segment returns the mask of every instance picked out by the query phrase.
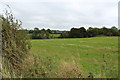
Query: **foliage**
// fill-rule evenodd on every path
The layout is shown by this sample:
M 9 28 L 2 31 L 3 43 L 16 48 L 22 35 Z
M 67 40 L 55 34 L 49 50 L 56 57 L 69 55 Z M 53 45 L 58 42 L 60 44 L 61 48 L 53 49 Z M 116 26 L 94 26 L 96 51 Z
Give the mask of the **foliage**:
M 43 29 L 39 30 L 39 28 L 34 28 L 34 30 L 29 30 L 29 34 L 31 34 L 32 39 L 44 39 L 59 38 L 84 38 L 89 37 L 104 36 L 120 36 L 120 30 L 119 30 L 114 26 L 110 27 L 112 28 L 101 27 L 103 28 L 94 28 L 90 27 L 86 30 L 84 27 L 76 28 L 71 28 L 71 30 L 69 31 L 64 31 L 54 30 L 46 29 L 48 30 Z M 60 36 L 55 37 L 52 35 L 50 34 L 60 34 Z
M 2 20 L 2 53 L 3 61 L 2 59 L 3 63 L 3 71 L 5 70 L 6 72 L 3 72 L 3 77 L 4 76 L 8 74 L 4 74 L 7 72 L 8 73 L 10 74 L 10 77 L 19 76 L 21 75 L 21 70 L 20 72 L 22 62 L 25 60 L 23 59 L 27 57 L 26 56 L 29 52 L 30 46 L 29 37 L 27 36 L 27 32 L 21 28 L 21 23 L 22 25 L 21 21 L 18 20 L 14 18 L 13 14 L 10 12 L 6 11 L 5 15 L 0 17 Z
M 86 29 L 83 27 L 79 28 L 78 29 L 76 28 L 72 28 L 70 31 L 70 37 L 73 38 L 82 38 L 86 37 Z
M 59 37 L 60 38 L 69 38 L 69 34 L 70 35 L 68 31 L 66 31 L 62 33 L 61 34 Z
M 54 36 L 55 34 L 52 34 L 52 31 L 50 29 L 45 30 L 45 29 L 41 29 L 40 31 L 39 28 L 34 28 L 34 30 L 29 30 L 29 34 L 31 34 L 31 37 L 32 39 L 50 39 L 50 38 L 56 38 L 56 36 Z M 58 35 L 57 37 L 59 37 Z M 57 34 L 56 34 L 57 35 Z
M 110 28 L 102 27 L 104 28 L 94 28 L 90 27 L 86 30 L 84 27 L 78 28 L 73 28 L 69 31 L 69 35 L 67 32 L 67 36 L 64 37 L 64 35 L 62 38 L 68 37 L 66 38 L 70 37 L 68 38 L 80 38 L 93 37 L 102 35 L 107 36 L 120 36 L 120 31 L 114 26 Z M 64 33 L 62 34 L 61 35 L 61 36 L 66 34 Z

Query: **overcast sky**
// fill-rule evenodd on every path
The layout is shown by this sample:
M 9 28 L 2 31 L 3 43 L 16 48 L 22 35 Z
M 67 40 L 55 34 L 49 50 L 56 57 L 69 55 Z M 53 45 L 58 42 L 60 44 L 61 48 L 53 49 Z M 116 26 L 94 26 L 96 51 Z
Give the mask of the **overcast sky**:
M 65 30 L 69 30 L 73 27 L 79 27 L 83 26 L 87 29 L 89 27 L 101 27 L 105 26 L 109 28 L 109 27 L 114 26 L 118 26 L 118 1 L 120 0 L 0 0 L 0 14 L 6 8 L 5 4 L 8 4 L 11 8 L 16 18 L 21 20 L 23 23 L 22 27 L 25 29 L 32 29 L 35 27 L 39 27 L 41 30 L 42 28 L 49 29 L 47 28 L 52 29 Z

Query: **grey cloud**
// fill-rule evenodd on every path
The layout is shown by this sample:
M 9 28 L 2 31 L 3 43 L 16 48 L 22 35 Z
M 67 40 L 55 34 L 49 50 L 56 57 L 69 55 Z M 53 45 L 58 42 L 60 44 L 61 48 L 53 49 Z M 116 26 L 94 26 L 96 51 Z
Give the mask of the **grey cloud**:
M 109 2 L 105 2 L 103 1 L 99 3 L 95 2 L 79 2 L 73 2 L 75 3 L 69 2 L 36 2 L 32 3 L 30 2 L 26 3 L 20 2 L 22 3 L 14 2 L 5 3 L 7 4 L 11 7 L 14 13 L 16 18 L 20 19 L 23 23 L 23 27 L 29 29 L 33 29 L 35 27 L 44 28 L 57 29 L 64 30 L 68 30 L 72 27 L 76 27 L 85 26 L 87 29 L 90 26 L 100 26 L 98 27 L 106 26 L 111 27 L 113 25 L 117 26 L 117 5 L 116 0 L 114 1 L 114 0 Z

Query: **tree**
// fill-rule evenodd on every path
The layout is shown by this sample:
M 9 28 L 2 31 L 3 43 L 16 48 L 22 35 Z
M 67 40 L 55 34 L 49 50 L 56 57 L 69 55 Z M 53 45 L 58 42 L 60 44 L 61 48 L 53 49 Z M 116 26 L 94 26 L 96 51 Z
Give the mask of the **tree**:
M 43 29 L 39 30 L 39 28 L 34 28 L 32 35 L 32 39 L 47 39 L 51 38 L 50 33 L 49 31 L 51 30 L 47 30 Z
M 87 32 L 85 28 L 84 27 L 80 27 L 82 28 L 79 28 L 80 34 L 78 37 L 83 38 L 87 37 Z
M 82 38 L 87 37 L 87 32 L 85 28 L 83 27 L 79 28 L 72 28 L 70 31 L 70 37 L 73 38 Z
M 111 27 L 112 36 L 118 36 L 119 32 L 118 34 L 118 29 L 114 26 Z
M 66 31 L 62 33 L 61 32 L 60 38 L 69 38 L 70 36 L 69 37 L 69 33 L 70 32 Z
M 47 29 L 47 32 L 50 34 L 53 32 L 49 29 Z
M 41 33 L 39 34 L 41 34 L 41 38 L 44 39 L 49 39 L 50 37 L 49 32 L 47 30 L 43 29 L 41 29 Z
M 96 28 L 89 27 L 87 30 L 88 36 L 89 37 L 94 37 L 100 34 L 101 34 L 100 29 Z
M 32 34 L 34 31 L 35 30 L 29 30 L 29 34 Z
M 79 34 L 79 30 L 75 28 L 72 28 L 70 31 L 70 37 L 72 38 L 76 38 Z
M 35 27 L 37 28 L 34 28 L 34 30 L 32 36 L 33 39 L 39 39 L 40 37 L 40 32 L 39 28 Z

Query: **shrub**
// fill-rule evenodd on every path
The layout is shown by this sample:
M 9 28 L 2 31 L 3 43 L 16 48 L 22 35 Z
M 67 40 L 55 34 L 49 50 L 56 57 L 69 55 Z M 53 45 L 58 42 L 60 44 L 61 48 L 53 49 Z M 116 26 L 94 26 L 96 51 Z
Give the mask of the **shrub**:
M 19 73 L 21 73 L 20 71 L 21 65 L 24 60 L 24 59 L 29 52 L 30 47 L 30 43 L 28 39 L 27 32 L 21 28 L 22 22 L 14 18 L 13 14 L 10 11 L 9 13 L 6 9 L 5 15 L 0 16 L 0 18 L 2 21 L 2 56 L 3 60 L 2 58 L 3 66 L 3 77 L 6 75 L 9 75 L 4 73 L 7 73 L 5 72 L 4 71 L 7 71 L 10 75 L 10 77 L 15 77 L 13 76 L 22 75 Z

